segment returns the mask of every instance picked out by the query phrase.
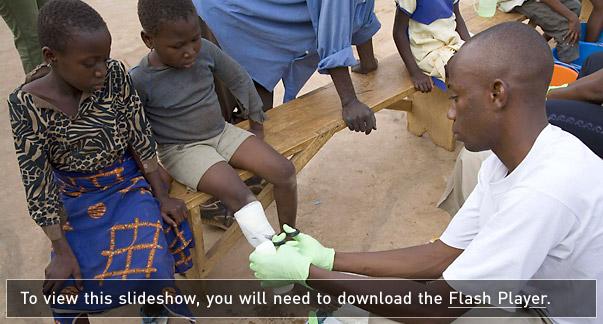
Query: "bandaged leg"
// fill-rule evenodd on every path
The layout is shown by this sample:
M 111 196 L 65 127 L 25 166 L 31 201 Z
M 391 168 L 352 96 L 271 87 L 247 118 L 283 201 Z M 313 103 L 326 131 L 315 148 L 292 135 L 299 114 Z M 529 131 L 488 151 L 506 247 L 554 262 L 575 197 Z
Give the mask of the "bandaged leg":
M 234 214 L 234 216 L 239 225 L 243 234 L 249 243 L 254 247 L 256 247 L 266 241 L 270 241 L 275 232 L 267 220 L 263 207 L 259 201 L 255 201 L 246 205 Z

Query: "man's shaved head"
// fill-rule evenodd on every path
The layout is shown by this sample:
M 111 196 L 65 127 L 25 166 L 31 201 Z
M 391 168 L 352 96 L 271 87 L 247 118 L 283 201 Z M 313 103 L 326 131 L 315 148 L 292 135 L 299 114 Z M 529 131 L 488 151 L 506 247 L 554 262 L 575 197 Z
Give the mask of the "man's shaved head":
M 545 108 L 546 93 L 553 74 L 553 58 L 549 47 L 542 36 L 532 28 L 524 24 L 511 22 L 495 26 L 478 34 L 464 44 L 448 63 L 446 68 L 448 91 L 453 102 L 447 116 L 454 121 L 453 129 L 458 139 L 464 141 L 466 148 L 472 151 L 478 151 L 497 148 L 512 133 L 518 133 L 517 127 L 530 128 L 530 122 L 538 124 L 546 123 Z
M 504 80 L 516 91 L 522 94 L 525 90 L 534 96 L 545 96 L 552 77 L 553 69 L 553 59 L 550 48 L 542 36 L 531 27 L 525 24 L 517 22 L 507 22 L 492 27 L 476 35 L 467 42 L 450 61 L 448 65 L 463 64 L 468 64 L 475 75 L 479 77 L 482 82 L 491 82 L 496 79 Z

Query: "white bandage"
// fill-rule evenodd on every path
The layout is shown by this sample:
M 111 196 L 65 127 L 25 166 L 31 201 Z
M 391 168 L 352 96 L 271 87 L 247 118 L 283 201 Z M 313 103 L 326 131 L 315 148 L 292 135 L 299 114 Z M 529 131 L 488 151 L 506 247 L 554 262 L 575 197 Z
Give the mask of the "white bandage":
M 259 201 L 255 201 L 248 204 L 235 213 L 234 216 L 248 242 L 254 247 L 256 247 L 266 241 L 270 241 L 275 232 L 267 220 L 263 207 Z

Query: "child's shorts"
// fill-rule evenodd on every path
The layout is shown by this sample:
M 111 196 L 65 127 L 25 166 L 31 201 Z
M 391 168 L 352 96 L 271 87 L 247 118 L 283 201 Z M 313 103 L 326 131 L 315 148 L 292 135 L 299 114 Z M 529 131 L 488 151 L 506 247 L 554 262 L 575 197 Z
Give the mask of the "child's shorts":
M 569 30 L 567 19 L 556 12 L 545 3 L 535 0 L 528 0 L 520 6 L 515 8 L 516 11 L 527 17 L 534 23 L 540 27 L 547 34 L 555 39 L 559 59 L 564 62 L 568 63 L 579 58 L 579 48 L 578 44 L 569 44 L 563 39 Z M 560 0 L 562 4 L 572 11 L 578 16 L 580 16 L 581 4 L 579 0 Z
M 229 162 L 233 155 L 243 142 L 254 134 L 226 122 L 223 132 L 214 137 L 206 140 L 185 144 L 169 144 L 159 145 L 158 150 L 158 154 L 162 164 L 174 179 L 192 189 L 197 189 L 198 184 L 202 177 L 210 167 L 219 162 Z

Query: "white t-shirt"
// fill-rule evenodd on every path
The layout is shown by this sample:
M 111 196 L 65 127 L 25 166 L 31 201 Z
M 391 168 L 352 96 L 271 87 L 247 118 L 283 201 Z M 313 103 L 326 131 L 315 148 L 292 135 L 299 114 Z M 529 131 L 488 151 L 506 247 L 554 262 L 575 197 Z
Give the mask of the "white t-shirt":
M 579 139 L 555 126 L 548 125 L 540 134 L 526 157 L 512 173 L 508 174 L 508 170 L 495 154 L 483 163 L 478 176 L 478 184 L 440 238 L 445 244 L 465 251 L 442 273 L 445 280 L 508 279 L 603 279 L 603 161 L 584 145 Z M 598 310 L 603 310 L 603 289 L 597 289 Z M 462 292 L 462 287 L 456 287 L 451 283 L 453 288 Z

